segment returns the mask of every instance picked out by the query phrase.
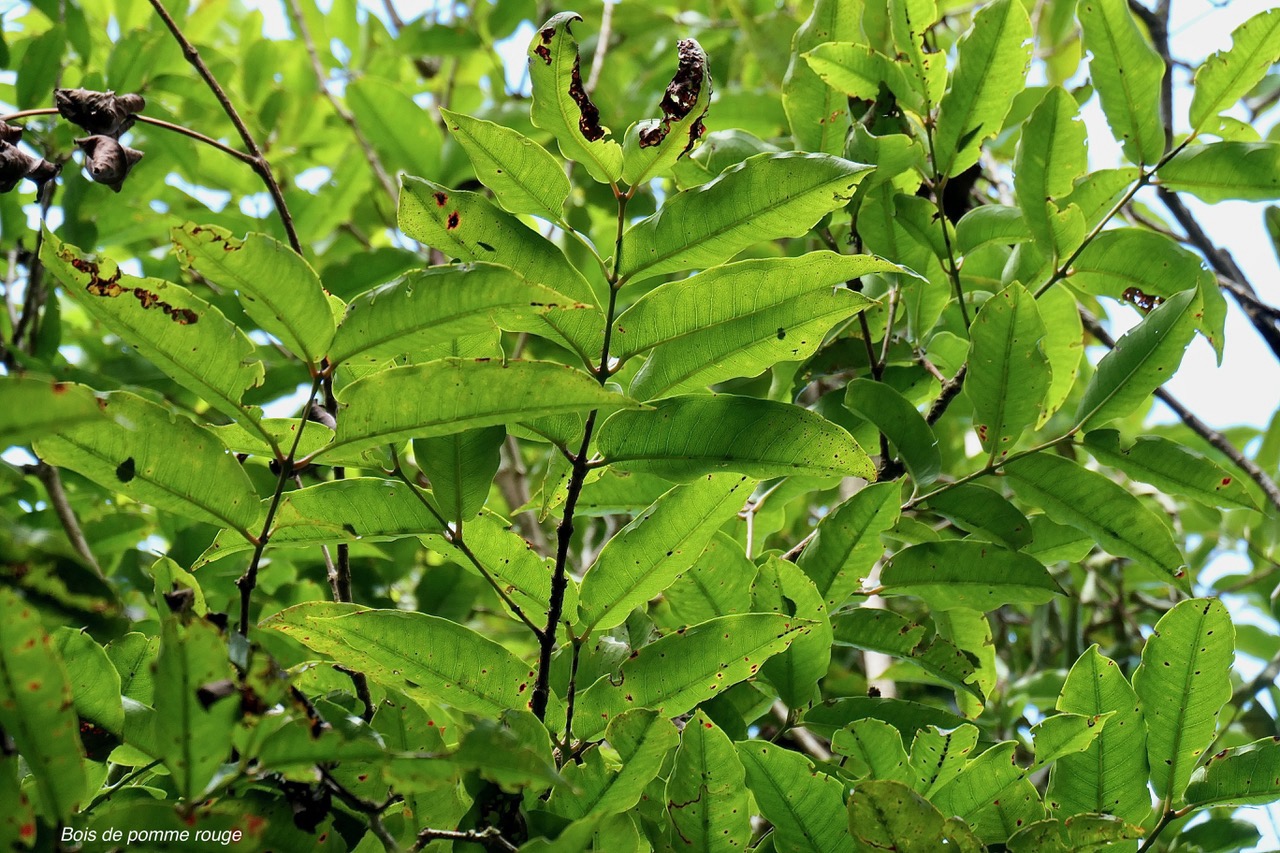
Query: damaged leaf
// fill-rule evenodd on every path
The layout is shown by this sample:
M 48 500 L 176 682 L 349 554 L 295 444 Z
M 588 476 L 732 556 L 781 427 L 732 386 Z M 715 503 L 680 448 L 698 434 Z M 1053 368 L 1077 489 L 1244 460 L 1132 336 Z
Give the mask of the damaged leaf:
M 660 104 L 663 118 L 638 121 L 628 129 L 623 144 L 624 165 L 622 177 L 628 184 L 633 185 L 667 174 L 676 161 L 693 150 L 705 132 L 703 121 L 708 109 L 712 91 L 712 83 L 707 56 L 696 40 L 684 38 L 678 42 L 678 70 L 668 85 Z

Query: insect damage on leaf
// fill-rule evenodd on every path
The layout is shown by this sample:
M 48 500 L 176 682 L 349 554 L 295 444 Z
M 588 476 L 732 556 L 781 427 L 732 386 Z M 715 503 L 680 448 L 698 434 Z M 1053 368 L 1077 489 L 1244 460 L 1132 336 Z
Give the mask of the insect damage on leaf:
M 102 278 L 98 263 L 76 257 L 63 248 L 60 253 L 65 261 L 78 271 L 89 276 L 90 280 L 85 286 L 85 290 L 92 295 L 107 298 L 114 298 L 128 292 L 135 297 L 144 309 L 159 308 L 175 322 L 181 325 L 192 325 L 198 322 L 199 316 L 194 310 L 176 307 L 162 300 L 157 294 L 142 287 L 126 288 L 120 284 L 121 272 L 117 269 L 110 277 Z
M 677 72 L 668 86 L 660 103 L 664 118 L 639 132 L 639 147 L 644 148 L 659 145 L 669 134 L 672 124 L 686 118 L 694 107 L 702 93 L 702 83 L 705 75 L 710 88 L 710 77 L 706 74 L 707 62 L 706 54 L 695 39 L 683 39 L 678 42 L 678 65 Z M 689 128 L 689 139 L 683 153 L 688 152 L 705 131 L 700 115 Z
M 575 102 L 580 110 L 579 129 L 583 136 L 589 141 L 593 142 L 603 138 L 606 134 L 600 123 L 599 111 L 584 88 L 580 71 L 580 58 L 575 54 L 569 89 L 569 95 Z

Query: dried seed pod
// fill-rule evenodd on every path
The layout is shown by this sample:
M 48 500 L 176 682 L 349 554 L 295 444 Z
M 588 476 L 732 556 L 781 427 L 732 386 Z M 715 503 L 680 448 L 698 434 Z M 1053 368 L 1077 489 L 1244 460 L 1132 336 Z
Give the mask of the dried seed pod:
M 78 125 L 90 134 L 117 137 L 131 127 L 135 120 L 133 114 L 142 111 L 146 101 L 138 94 L 129 94 L 118 96 L 112 91 L 102 92 L 80 89 L 55 89 L 55 104 L 62 117 Z
M 0 141 L 16 144 L 20 139 L 23 132 L 23 127 L 12 125 L 0 120 Z
M 7 141 L 0 141 L 0 192 L 8 192 L 14 189 L 23 178 L 28 178 L 40 185 L 58 175 L 60 166 L 21 150 Z
M 115 138 L 105 135 L 97 135 L 74 140 L 76 145 L 85 153 L 85 165 L 91 177 L 96 182 L 107 186 L 118 193 L 125 178 L 134 166 L 143 156 L 143 152 L 123 146 Z

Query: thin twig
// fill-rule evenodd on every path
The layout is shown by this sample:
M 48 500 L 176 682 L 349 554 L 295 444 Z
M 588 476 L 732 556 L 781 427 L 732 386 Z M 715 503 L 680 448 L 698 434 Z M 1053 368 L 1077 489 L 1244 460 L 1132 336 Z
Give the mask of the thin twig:
M 418 853 L 430 842 L 436 840 L 467 841 L 478 843 L 488 846 L 496 844 L 500 849 L 514 853 L 518 848 L 506 839 L 498 828 L 494 826 L 489 826 L 482 830 L 448 830 L 427 828 L 418 833 L 416 842 L 410 849 L 411 853 Z
M 45 487 L 52 506 L 68 538 L 76 551 L 99 577 L 103 577 L 102 570 L 92 551 L 65 493 L 58 470 L 41 460 L 36 465 L 26 466 L 24 470 L 35 475 Z
M 611 36 L 615 0 L 605 0 L 602 13 L 601 25 L 592 59 L 592 67 L 585 85 L 585 89 L 588 94 L 593 93 L 600 77 Z

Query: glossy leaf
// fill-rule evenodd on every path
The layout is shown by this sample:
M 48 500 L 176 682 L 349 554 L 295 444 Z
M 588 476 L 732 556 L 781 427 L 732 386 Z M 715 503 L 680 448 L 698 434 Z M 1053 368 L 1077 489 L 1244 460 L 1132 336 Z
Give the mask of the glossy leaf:
M 713 619 L 666 636 L 633 652 L 615 676 L 605 676 L 580 693 L 574 729 L 579 737 L 586 738 L 604 729 L 610 719 L 632 708 L 651 708 L 670 718 L 685 712 L 755 674 L 767 659 L 786 648 L 796 637 L 811 630 L 808 621 L 779 614 L 746 614 Z
M 825 43 L 854 41 L 860 37 L 861 7 L 838 0 L 817 0 L 809 16 L 796 30 L 791 42 L 791 55 L 782 86 L 782 104 L 797 149 L 837 155 L 843 154 L 846 133 L 851 125 L 847 102 L 841 93 L 827 85 L 826 78 L 819 78 L 820 70 L 812 66 L 807 54 Z
M 1121 448 L 1119 432 L 1112 430 L 1096 430 L 1086 434 L 1084 446 L 1098 461 L 1119 469 L 1131 478 L 1155 486 L 1165 492 L 1190 498 L 1208 507 L 1235 507 L 1257 509 L 1255 502 L 1238 478 L 1203 456 L 1180 444 L 1159 436 L 1141 436 L 1128 448 Z
M 1133 674 L 1133 686 L 1142 706 L 1147 728 L 1147 749 L 1151 770 L 1151 782 L 1157 796 L 1167 805 L 1179 801 L 1203 753 L 1214 739 L 1219 711 L 1232 695 L 1230 672 L 1234 656 L 1234 628 L 1224 605 L 1216 599 L 1191 599 L 1180 602 L 1160 619 L 1142 651 L 1142 663 Z
M 863 849 L 900 851 L 904 853 L 929 853 L 945 847 L 943 840 L 944 817 L 929 801 L 900 781 L 879 780 L 860 783 L 848 800 L 849 829 L 851 834 L 862 843 Z
M 1054 87 L 1049 90 L 1024 127 L 1014 163 L 1014 184 L 1019 207 L 1025 216 L 1026 225 L 1043 252 L 1054 256 L 1056 247 L 1053 220 L 1059 210 L 1055 201 L 1071 194 L 1074 180 L 1087 170 L 1086 143 L 1086 130 L 1080 118 L 1076 101 L 1062 87 Z
M 1208 57 L 1196 71 L 1194 81 L 1194 92 L 1190 106 L 1189 121 L 1193 132 L 1208 129 L 1213 130 L 1212 120 L 1233 105 L 1263 79 L 1274 64 L 1280 60 L 1280 9 L 1269 9 L 1261 12 L 1240 25 L 1232 34 L 1232 47 L 1228 50 L 1221 50 Z
M 450 358 L 376 372 L 345 387 L 339 397 L 341 404 L 336 439 L 321 452 L 327 454 L 340 447 L 346 452 L 397 442 L 409 438 L 426 438 L 528 420 L 542 416 L 630 406 L 628 398 L 605 390 L 587 374 L 559 364 L 548 362 Z
M 421 613 L 393 610 L 370 610 L 349 605 L 312 602 L 285 609 L 262 624 L 264 628 L 276 630 L 346 666 L 364 673 L 373 681 L 393 687 L 419 702 L 442 702 L 465 712 L 493 716 L 511 708 L 524 708 L 533 690 L 533 675 L 527 665 L 496 642 L 450 620 Z
M 576 820 L 592 814 L 619 814 L 634 808 L 641 798 L 647 785 L 657 777 L 669 753 L 677 746 L 679 736 L 673 724 L 652 710 L 636 709 L 621 714 L 609 723 L 605 736 L 610 747 L 617 753 L 621 767 L 607 765 L 599 747 L 587 752 L 581 764 L 566 764 L 562 771 L 567 785 L 554 792 L 548 803 L 551 812 Z
M 9 375 L 0 380 L 0 446 L 7 447 L 23 444 L 57 431 L 106 419 L 91 388 L 81 385 L 64 382 L 54 382 L 30 376 L 17 376 Z
M 1035 424 L 1043 410 L 1044 399 L 1051 383 L 1051 368 L 1041 345 L 1047 333 L 1031 292 L 1015 282 L 990 298 L 979 311 L 970 327 L 971 343 L 969 358 L 970 369 L 964 385 L 965 393 L 974 405 L 974 426 L 983 447 L 995 463 L 1006 458 L 1025 429 Z
M 278 338 L 288 349 L 311 365 L 318 365 L 326 353 L 335 331 L 334 317 L 320 279 L 305 259 L 280 242 L 263 234 L 251 233 L 242 241 L 225 229 L 188 223 L 171 231 L 172 239 L 184 266 L 216 285 L 236 293 L 246 313 L 262 329 Z
M 609 462 L 679 480 L 719 471 L 734 471 L 758 478 L 801 475 L 874 477 L 874 469 L 865 453 L 845 430 L 816 414 L 796 406 L 752 398 L 722 394 L 706 396 L 677 396 L 654 402 L 650 409 L 618 412 L 603 423 L 597 434 L 597 449 Z
M 890 528 L 898 521 L 901 487 L 896 483 L 881 483 L 867 486 L 827 514 L 818 524 L 814 537 L 798 558 L 797 564 L 813 581 L 825 599 L 830 612 L 841 606 L 860 585 L 885 550 L 879 536 Z
M 1087 533 L 1112 555 L 1132 558 L 1158 576 L 1183 589 L 1189 589 L 1185 562 L 1165 523 L 1135 497 L 1111 480 L 1061 457 L 1048 453 L 1037 453 L 1005 466 L 1006 476 L 1019 498 L 1042 509 L 1055 521 L 1075 527 Z
M 638 121 L 628 129 L 623 142 L 623 180 L 632 187 L 668 175 L 676 162 L 693 150 L 705 132 L 703 122 L 713 94 L 709 60 L 701 45 L 691 37 L 677 41 L 678 67 L 659 104 L 663 114 L 660 118 Z
M 1264 739 L 1214 755 L 1203 767 L 1196 770 L 1186 791 L 1185 798 L 1188 803 L 1201 806 L 1269 804 L 1280 798 L 1280 744 L 1274 737 Z
M 844 205 L 871 167 L 827 155 L 797 153 L 756 155 L 729 169 L 708 184 L 668 197 L 661 211 L 633 225 L 624 234 L 620 245 L 621 261 L 618 271 L 623 281 L 637 281 L 670 272 L 715 266 L 754 244 L 767 240 L 804 235 L 823 215 Z
M 35 442 L 36 449 L 49 463 L 73 469 L 109 490 L 195 519 L 233 530 L 246 538 L 258 536 L 261 511 L 258 495 L 243 468 L 212 433 L 161 406 L 127 392 L 119 391 L 103 395 L 99 402 L 108 418 L 72 427 Z
M 1024 86 L 1031 56 L 1032 26 L 1023 5 L 1015 0 L 999 0 L 981 8 L 975 16 L 972 28 L 959 42 L 957 60 L 950 87 L 941 100 L 933 142 L 933 152 L 936 173 L 945 177 L 959 174 L 978 161 L 980 145 L 1000 130 L 1013 98 Z
M 1129 161 L 1141 165 L 1154 164 L 1163 155 L 1165 147 L 1164 132 L 1159 113 L 1160 82 L 1164 71 L 1164 63 L 1144 37 L 1124 0 L 1080 0 L 1078 7 L 1084 49 L 1091 55 L 1089 66 L 1090 81 L 1098 93 L 1104 113 L 1115 137 L 1121 144 Z
M 867 607 L 862 607 L 837 613 L 832 619 L 834 642 L 907 660 L 948 686 L 981 699 L 981 691 L 972 683 L 975 673 L 974 661 L 947 639 L 937 636 L 928 636 L 928 630 L 891 611 Z
M 665 807 L 675 834 L 690 853 L 733 853 L 744 850 L 751 837 L 750 813 L 744 768 L 728 736 L 699 709 L 684 727 L 672 769 L 667 779 L 665 791 Z
M 1114 349 L 1104 356 L 1081 400 L 1076 419 L 1082 427 L 1098 427 L 1129 414 L 1144 401 L 1174 373 L 1195 332 L 1199 311 L 1197 293 L 1192 289 L 1175 295 L 1154 309 L 1141 323 L 1118 340 Z
M 1052 810 L 1062 816 L 1086 813 L 1107 813 L 1140 826 L 1151 812 L 1151 799 L 1147 786 L 1148 772 L 1145 720 L 1138 697 L 1115 662 L 1101 654 L 1094 644 L 1075 662 L 1068 675 L 1056 704 L 1057 710 L 1086 716 L 1111 715 L 1097 739 L 1082 752 L 1061 757 L 1052 768 L 1046 798 Z
M 528 64 L 532 93 L 532 120 L 534 125 L 550 132 L 557 142 L 564 157 L 580 163 L 597 182 L 610 183 L 620 179 L 623 168 L 623 153 L 618 143 L 609 138 L 609 129 L 600 125 L 599 112 L 583 85 L 578 44 L 571 31 L 572 23 L 582 21 L 581 15 L 571 12 L 561 12 L 548 20 L 534 35 L 528 48 Z
M 713 474 L 676 486 L 660 498 L 609 541 L 583 577 L 579 602 L 583 633 L 614 628 L 624 622 L 632 610 L 660 593 L 698 560 L 718 529 L 737 514 L 754 488 L 754 481 L 736 474 Z
M 917 487 L 933 482 L 941 471 L 942 465 L 937 438 L 919 411 L 892 386 L 872 379 L 853 379 L 846 387 L 845 406 L 855 413 L 872 422 L 889 440 L 906 466 Z
M 1280 142 L 1237 142 L 1225 141 L 1187 147 L 1159 170 L 1159 183 L 1170 190 L 1187 192 L 1209 203 L 1233 199 L 1253 201 L 1280 199 Z
M 1017 551 L 1032 541 L 1031 524 L 1025 515 L 995 490 L 973 483 L 965 483 L 929 497 L 927 504 L 929 508 L 952 521 L 956 525 L 972 534 Z
M 801 754 L 761 741 L 747 741 L 737 745 L 738 753 L 746 772 L 746 783 L 765 817 L 774 827 L 774 847 L 781 853 L 809 853 L 814 850 L 829 853 L 852 853 L 854 846 L 845 826 L 843 783 L 815 769 L 811 761 Z
M 563 169 L 553 156 L 540 145 L 512 128 L 441 108 L 441 113 L 452 136 L 465 150 L 481 182 L 493 191 L 499 204 L 511 213 L 535 215 L 556 223 L 562 220 L 564 203 L 570 192 L 570 183 Z
M 974 541 L 948 541 L 913 545 L 898 552 L 881 572 L 881 581 L 886 595 L 912 595 L 924 599 L 931 607 L 941 610 L 960 608 L 988 611 L 1009 603 L 1043 604 L 1064 593 L 1059 585 L 1038 561 L 1021 553 Z
M 38 611 L 9 587 L 0 587 L 0 725 L 13 741 L 34 779 L 34 792 L 43 810 L 60 822 L 65 822 L 86 803 L 86 779 L 83 748 L 78 737 L 78 722 L 73 709 L 72 686 L 52 640 L 42 627 Z

